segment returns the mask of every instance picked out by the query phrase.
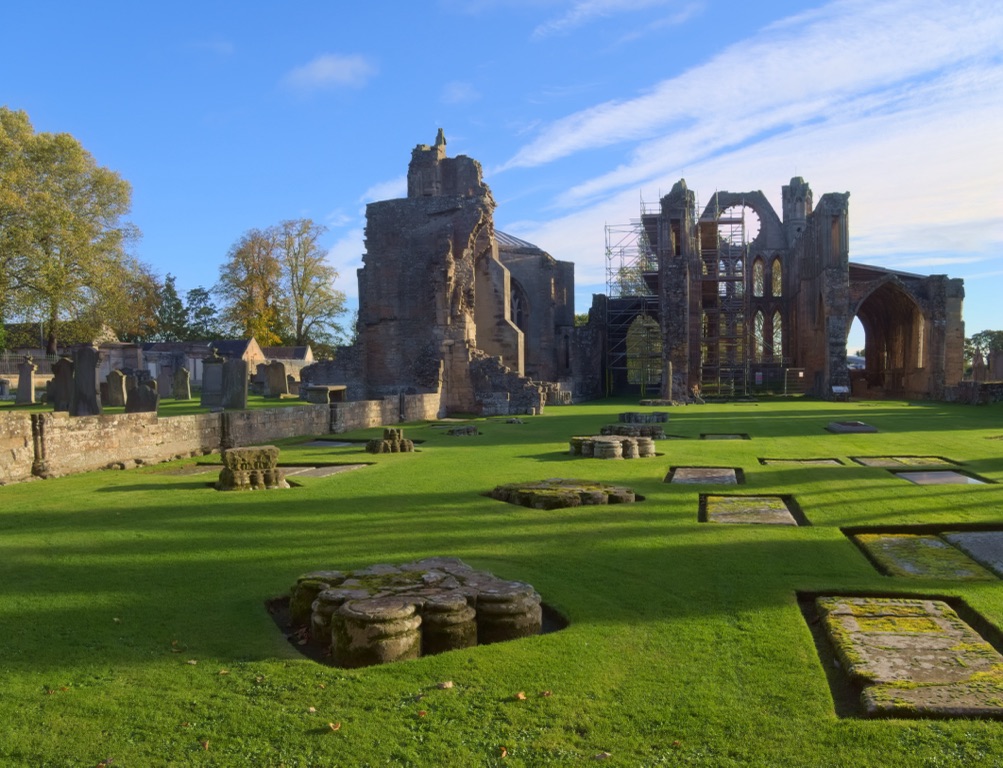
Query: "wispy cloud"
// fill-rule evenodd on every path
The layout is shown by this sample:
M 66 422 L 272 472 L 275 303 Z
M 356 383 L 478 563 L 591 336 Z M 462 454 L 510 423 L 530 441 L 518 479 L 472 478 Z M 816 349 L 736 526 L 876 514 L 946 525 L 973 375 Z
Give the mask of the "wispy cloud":
M 326 53 L 318 56 L 308 63 L 289 72 L 283 79 L 285 85 L 295 90 L 306 92 L 339 88 L 360 88 L 379 72 L 377 66 L 367 57 L 355 54 L 344 54 Z
M 222 57 L 229 56 L 235 53 L 236 47 L 232 41 L 219 38 L 212 38 L 208 39 L 197 40 L 191 43 L 191 47 L 200 50 L 207 51 Z
M 874 3 L 869 0 L 840 0 L 766 29 L 679 76 L 656 84 L 649 92 L 630 100 L 605 102 L 555 121 L 509 160 L 507 167 L 534 167 L 582 151 L 684 131 L 695 124 L 713 126 L 722 144 L 744 141 L 758 132 L 827 116 L 850 99 L 872 95 L 895 86 L 904 88 L 958 61 L 999 53 L 1003 33 L 1003 15 L 994 3 L 983 0 L 948 6 L 935 0 Z
M 549 20 L 537 26 L 532 33 L 532 38 L 538 40 L 557 35 L 565 34 L 579 27 L 597 20 L 620 14 L 636 12 L 656 7 L 676 4 L 677 0 L 577 0 L 565 13 L 558 17 Z
M 552 210 L 564 212 L 546 221 L 501 222 L 504 229 L 576 263 L 577 282 L 601 285 L 605 266 L 600 222 L 625 223 L 638 216 L 639 192 L 651 203 L 683 175 L 705 202 L 718 187 L 736 191 L 763 189 L 778 211 L 780 187 L 793 175 L 805 175 L 819 198 L 824 191 L 851 191 L 851 258 L 905 270 L 949 272 L 996 259 L 1003 245 L 1003 216 L 999 207 L 1003 170 L 1003 11 L 993 3 L 974 1 L 948 7 L 932 2 L 880 3 L 840 0 L 762 31 L 712 59 L 630 101 L 604 103 L 551 124 L 507 163 L 508 169 L 537 166 L 595 148 L 621 142 L 630 148 L 619 167 L 579 182 L 555 200 Z
M 443 103 L 451 105 L 471 103 L 481 98 L 480 92 L 470 83 L 462 81 L 453 81 L 444 85 L 441 92 L 440 99 Z
M 360 198 L 360 202 L 366 203 L 384 200 L 402 198 L 407 196 L 407 177 L 405 175 L 393 179 L 378 183 L 370 187 L 364 192 Z
M 348 298 L 353 299 L 358 298 L 358 284 L 356 270 L 362 266 L 362 258 L 364 251 L 364 229 L 360 227 L 349 230 L 327 251 L 327 262 L 339 271 L 338 289 L 344 291 Z

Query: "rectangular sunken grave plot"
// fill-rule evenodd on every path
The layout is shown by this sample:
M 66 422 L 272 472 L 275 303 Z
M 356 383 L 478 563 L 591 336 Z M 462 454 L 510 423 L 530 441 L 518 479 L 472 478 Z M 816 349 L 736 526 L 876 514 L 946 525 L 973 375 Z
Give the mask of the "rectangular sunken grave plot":
M 828 596 L 815 599 L 817 615 L 842 673 L 854 689 L 859 690 L 859 713 L 868 717 L 897 716 L 932 717 L 1003 717 L 1003 656 L 947 603 L 938 599 L 846 596 Z
M 878 431 L 876 428 L 861 421 L 839 421 L 830 423 L 824 428 L 829 432 L 842 434 L 849 433 L 874 433 Z
M 992 531 L 963 531 L 945 532 L 941 534 L 946 540 L 989 569 L 998 576 L 1003 578 L 1003 531 L 994 530 Z
M 871 533 L 856 533 L 852 538 L 879 570 L 888 575 L 897 577 L 930 578 L 957 580 L 995 580 L 996 576 L 951 543 L 935 533 L 921 533 L 875 532 Z
M 701 439 L 708 440 L 749 440 L 750 436 L 746 433 L 701 433 Z
M 864 466 L 889 469 L 911 467 L 921 467 L 953 465 L 958 463 L 938 456 L 873 456 L 869 457 L 849 457 L 856 463 Z
M 802 466 L 807 467 L 830 466 L 844 466 L 840 460 L 835 458 L 784 459 L 786 458 L 777 459 L 764 458 L 759 458 L 760 465 L 769 466 Z
M 900 471 L 890 470 L 895 476 L 918 485 L 958 485 L 985 484 L 989 481 L 954 470 Z
M 792 496 L 781 495 L 721 495 L 701 494 L 698 519 L 702 522 L 733 524 L 756 524 L 796 526 L 809 524 Z
M 666 477 L 665 482 L 676 484 L 711 484 L 734 485 L 744 482 L 744 473 L 740 468 L 722 467 L 672 467 Z

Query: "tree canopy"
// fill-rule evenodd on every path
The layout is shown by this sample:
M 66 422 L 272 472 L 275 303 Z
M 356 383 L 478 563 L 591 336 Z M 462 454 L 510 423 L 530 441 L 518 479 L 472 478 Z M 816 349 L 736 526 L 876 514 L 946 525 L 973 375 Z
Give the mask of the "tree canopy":
M 255 337 L 263 347 L 281 344 L 300 345 L 313 344 L 328 348 L 336 342 L 342 331 L 337 319 L 345 312 L 345 295 L 333 286 L 339 274 L 328 262 L 319 241 L 326 229 L 309 219 L 286 220 L 269 228 L 248 230 L 231 248 L 226 261 L 220 268 L 220 278 L 213 291 L 220 298 L 222 318 L 236 334 Z
M 26 114 L 0 106 L 0 314 L 47 323 L 47 351 L 55 353 L 60 324 L 71 320 L 94 325 L 95 332 L 103 323 L 126 322 L 126 332 L 144 334 L 153 315 L 149 302 L 138 310 L 130 302 L 148 300 L 156 280 L 150 269 L 127 254 L 127 246 L 138 237 L 138 230 L 124 219 L 131 206 L 131 186 L 115 172 L 100 166 L 75 138 L 68 134 L 35 133 Z

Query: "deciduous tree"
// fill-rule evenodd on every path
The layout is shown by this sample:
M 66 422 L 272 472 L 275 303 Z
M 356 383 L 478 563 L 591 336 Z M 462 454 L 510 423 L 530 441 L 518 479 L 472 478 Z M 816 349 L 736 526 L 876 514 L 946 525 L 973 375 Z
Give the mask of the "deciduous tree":
M 277 253 L 277 232 L 273 227 L 265 230 L 253 229 L 245 233 L 231 248 L 224 263 L 220 267 L 219 280 L 213 290 L 222 302 L 222 319 L 238 335 L 255 338 L 261 346 L 272 346 L 282 343 L 282 330 L 281 321 L 284 312 L 280 263 Z
M 290 316 L 290 341 L 297 346 L 312 343 L 331 345 L 343 331 L 337 320 L 345 311 L 345 294 L 333 287 L 338 275 L 337 270 L 326 261 L 326 254 L 319 245 L 319 239 L 326 230 L 309 219 L 283 221 L 278 227 L 277 240 L 287 306 Z
M 69 134 L 34 133 L 26 114 L 0 107 L 0 271 L 5 275 L 0 284 L 0 306 L 24 316 L 46 321 L 48 352 L 55 353 L 61 322 L 98 315 L 101 306 L 108 306 L 107 297 L 121 288 L 124 274 L 135 276 L 137 263 L 129 258 L 125 247 L 138 236 L 138 230 L 123 219 L 130 209 L 131 186 L 115 172 L 99 166 L 81 144 Z

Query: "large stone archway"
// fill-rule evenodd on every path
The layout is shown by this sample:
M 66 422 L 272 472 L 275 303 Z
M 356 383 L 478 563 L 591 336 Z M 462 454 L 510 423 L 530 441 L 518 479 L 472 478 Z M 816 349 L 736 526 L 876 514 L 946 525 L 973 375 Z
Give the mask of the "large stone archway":
M 927 369 L 928 337 L 929 320 L 918 303 L 898 280 L 888 279 L 873 290 L 858 305 L 856 315 L 864 330 L 866 338 L 864 370 L 853 374 L 853 389 L 856 396 L 877 396 L 906 397 L 926 392 L 929 387 L 929 373 Z

